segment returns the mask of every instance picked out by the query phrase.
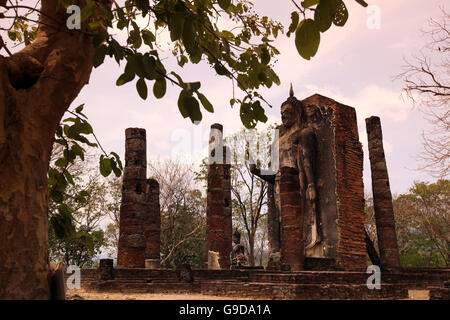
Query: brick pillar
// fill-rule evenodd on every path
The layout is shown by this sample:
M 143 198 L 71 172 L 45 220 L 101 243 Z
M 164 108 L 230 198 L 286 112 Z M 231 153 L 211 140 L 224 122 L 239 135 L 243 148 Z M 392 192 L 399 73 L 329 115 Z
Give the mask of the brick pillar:
M 125 130 L 126 141 L 125 144 L 125 165 L 123 173 L 122 201 L 120 209 L 120 220 L 117 267 L 132 268 L 144 267 L 146 245 L 146 241 L 144 233 L 144 227 L 147 215 L 146 188 L 146 133 L 145 129 L 135 128 L 129 128 Z
M 383 145 L 382 131 L 381 127 L 380 118 L 372 116 L 366 119 L 366 127 L 368 139 L 368 145 L 371 170 L 373 198 L 378 241 L 380 253 L 381 267 L 385 269 L 396 269 L 400 267 L 398 248 L 395 226 L 394 214 L 390 187 Z
M 154 179 L 147 179 L 147 188 L 146 192 L 147 198 L 147 220 L 145 224 L 144 231 L 146 242 L 145 258 L 146 260 L 146 267 L 148 266 L 151 268 L 159 268 L 160 256 L 160 225 L 161 221 L 160 214 L 159 189 L 159 183 Z
M 286 167 L 281 167 L 280 186 L 281 218 L 281 249 L 282 265 L 289 265 L 291 271 L 298 271 L 303 270 L 305 253 L 304 249 L 303 230 L 303 214 L 301 199 L 299 193 L 299 188 L 298 171 L 292 168 Z
M 229 256 L 232 249 L 231 191 L 230 164 L 227 163 L 226 158 L 228 153 L 226 147 L 223 146 L 223 127 L 219 124 L 212 124 L 211 129 L 209 151 L 207 198 L 207 240 L 206 247 L 207 251 L 214 251 L 219 252 L 219 261 L 221 269 L 229 269 L 230 265 L 230 260 Z M 209 256 L 206 253 L 206 262 Z

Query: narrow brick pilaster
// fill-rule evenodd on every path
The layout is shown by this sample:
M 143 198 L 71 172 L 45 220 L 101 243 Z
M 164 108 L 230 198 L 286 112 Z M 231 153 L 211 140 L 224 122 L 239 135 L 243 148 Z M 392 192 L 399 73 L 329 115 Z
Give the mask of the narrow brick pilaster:
M 304 260 L 305 256 L 303 230 L 303 218 L 302 201 L 299 192 L 299 186 L 298 171 L 292 168 L 286 167 L 281 167 L 280 186 L 281 218 L 281 248 L 282 264 L 289 265 L 291 271 L 301 271 L 304 267 Z
M 366 127 L 368 139 L 368 145 L 371 170 L 373 198 L 378 241 L 380 253 L 381 267 L 385 269 L 396 269 L 400 267 L 397 239 L 396 235 L 394 214 L 390 186 L 383 145 L 382 129 L 379 117 L 372 117 L 366 119 Z
M 145 260 L 151 260 L 152 265 L 158 265 L 160 258 L 160 226 L 161 222 L 160 211 L 160 204 L 159 200 L 160 190 L 158 181 L 154 179 L 147 179 L 147 188 L 146 192 L 147 198 L 147 219 L 145 224 L 144 231 L 146 241 Z

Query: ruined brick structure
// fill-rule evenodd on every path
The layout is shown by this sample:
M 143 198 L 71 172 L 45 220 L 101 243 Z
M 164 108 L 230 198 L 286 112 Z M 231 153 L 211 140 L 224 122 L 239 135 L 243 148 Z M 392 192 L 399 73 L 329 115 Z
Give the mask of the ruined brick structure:
M 397 239 L 395 228 L 395 224 L 393 206 L 388 174 L 384 152 L 382 132 L 380 118 L 372 116 L 366 119 L 366 127 L 368 139 L 368 146 L 371 169 L 373 199 L 375 215 L 378 243 L 380 253 L 381 267 L 384 269 L 398 269 L 400 266 Z
M 153 180 L 146 181 L 146 169 L 147 165 L 146 156 L 146 133 L 145 129 L 135 128 L 128 128 L 125 132 L 126 139 L 125 146 L 125 165 L 123 173 L 122 201 L 120 209 L 120 225 L 117 262 L 118 267 L 129 268 L 137 268 L 145 266 L 145 259 L 159 259 L 159 243 L 160 223 L 159 200 L 159 185 Z
M 321 231 L 324 239 L 323 243 L 328 249 L 323 251 L 323 255 L 318 257 L 332 258 L 336 259 L 336 268 L 346 270 L 365 270 L 367 253 L 365 245 L 364 224 L 365 220 L 364 213 L 363 157 L 362 145 L 359 140 L 356 112 L 354 108 L 344 105 L 329 98 L 316 94 L 302 100 L 302 104 L 307 107 L 308 119 L 316 132 L 318 150 L 315 169 L 317 177 L 318 206 L 320 209 Z M 315 107 L 309 112 L 309 106 Z
M 223 146 L 223 127 L 219 124 L 212 124 L 211 129 L 209 148 L 208 176 L 207 185 L 207 228 L 206 251 L 214 251 L 219 253 L 219 264 L 222 269 L 228 269 L 230 266 L 230 253 L 232 250 L 232 223 L 231 190 L 231 181 L 230 170 L 231 166 L 227 160 L 229 153 L 226 147 Z
M 282 115 L 283 125 L 280 129 L 280 170 L 277 176 L 280 184 L 281 244 L 282 263 L 290 266 L 290 271 L 303 270 L 305 259 L 310 259 L 309 264 L 314 270 L 313 262 L 315 261 L 322 265 L 333 263 L 332 268 L 344 270 L 366 270 L 366 253 L 364 229 L 364 191 L 362 175 L 363 167 L 363 156 L 362 147 L 359 141 L 355 109 L 337 102 L 329 98 L 316 94 L 299 102 L 292 95 L 282 106 Z M 319 259 L 323 259 L 327 262 L 321 263 Z

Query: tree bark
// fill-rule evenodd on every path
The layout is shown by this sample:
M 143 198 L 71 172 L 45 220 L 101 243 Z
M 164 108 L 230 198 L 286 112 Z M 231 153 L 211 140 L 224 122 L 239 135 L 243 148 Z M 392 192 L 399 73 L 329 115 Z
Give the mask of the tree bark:
M 62 10 L 55 13 L 52 0 L 42 0 L 40 25 L 36 40 L 22 50 L 9 57 L 0 56 L 0 284 L 0 299 L 50 299 L 48 244 L 48 196 L 47 173 L 56 129 L 63 115 L 88 80 L 91 72 L 94 51 L 91 38 L 78 31 L 70 31 L 66 29 L 67 14 Z

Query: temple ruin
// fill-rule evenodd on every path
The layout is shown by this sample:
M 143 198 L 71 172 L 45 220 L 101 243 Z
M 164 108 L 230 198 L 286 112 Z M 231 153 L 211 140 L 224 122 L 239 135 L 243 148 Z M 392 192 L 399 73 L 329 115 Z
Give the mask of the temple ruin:
M 279 127 L 278 154 L 278 166 L 273 173 L 250 164 L 250 171 L 269 183 L 267 193 L 269 262 L 265 269 L 247 268 L 245 254 L 238 231 L 233 233 L 231 200 L 230 151 L 224 144 L 222 124 L 212 124 L 209 142 L 207 188 L 205 269 L 192 269 L 187 263 L 174 270 L 160 267 L 160 221 L 159 186 L 157 181 L 146 177 L 146 129 L 126 128 L 125 159 L 122 199 L 120 214 L 120 234 L 116 269 L 110 259 L 102 260 L 98 269 L 82 269 L 83 285 L 95 290 L 105 291 L 197 293 L 257 298 L 291 299 L 399 299 L 408 297 L 408 289 L 433 288 L 439 297 L 449 293 L 441 291 L 450 274 L 449 269 L 405 268 L 400 266 L 390 186 L 383 147 L 380 119 L 376 116 L 366 119 L 379 254 L 367 234 L 365 228 L 363 170 L 363 151 L 359 138 L 355 108 L 317 94 L 298 101 L 291 90 L 288 98 L 281 106 L 282 123 Z M 380 290 L 370 290 L 366 284 L 368 276 L 366 269 L 369 264 L 379 264 L 383 272 L 383 284 Z

